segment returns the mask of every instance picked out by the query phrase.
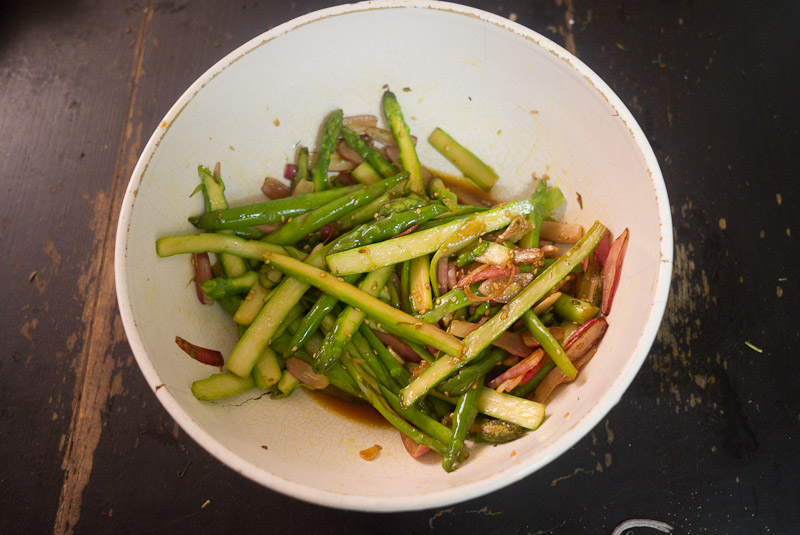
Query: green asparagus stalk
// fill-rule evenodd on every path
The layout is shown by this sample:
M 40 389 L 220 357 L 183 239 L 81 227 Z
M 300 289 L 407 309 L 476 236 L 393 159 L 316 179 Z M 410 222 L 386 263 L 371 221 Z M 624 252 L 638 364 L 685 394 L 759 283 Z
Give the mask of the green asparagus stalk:
M 484 191 L 489 191 L 498 179 L 496 172 L 471 152 L 460 144 L 440 128 L 436 128 L 433 133 L 429 136 L 428 140 L 434 148 L 438 151 Z
M 156 252 L 159 257 L 166 257 L 181 254 L 200 253 L 204 252 L 215 253 L 230 253 L 243 258 L 255 260 L 263 260 L 263 254 L 270 251 L 282 254 L 288 254 L 287 248 L 259 241 L 246 240 L 233 236 L 214 233 L 200 234 L 180 235 L 163 237 L 156 240 Z
M 242 377 L 236 375 L 225 373 L 219 373 L 210 375 L 210 377 L 193 382 L 191 386 L 191 390 L 195 397 L 200 400 L 215 400 L 241 393 L 256 387 L 253 377 L 249 375 Z
M 381 395 L 380 388 L 356 360 L 345 356 L 341 361 L 355 381 L 364 396 L 384 417 L 389 423 L 418 443 L 426 446 L 433 450 L 441 453 L 445 451 L 445 444 L 418 429 L 410 424 L 393 410 L 389 405 L 385 397 Z
M 376 354 L 390 375 L 400 386 L 404 386 L 408 384 L 410 377 L 409 373 L 391 354 L 383 343 L 376 336 L 368 326 L 362 325 L 359 331 L 372 349 Z
M 602 224 L 597 221 L 581 240 L 543 272 L 521 292 L 505 306 L 503 311 L 495 315 L 463 339 L 463 353 L 455 359 L 439 359 L 402 390 L 401 397 L 404 406 L 408 406 L 426 394 L 429 390 L 454 373 L 458 367 L 462 366 L 474 359 L 498 336 L 505 331 L 560 281 L 593 250 L 606 230 Z
M 365 143 L 358 134 L 346 127 L 343 127 L 341 133 L 346 145 L 354 150 L 377 172 L 386 179 L 397 174 L 397 169 L 376 150 Z
M 283 255 L 266 252 L 264 256 L 265 261 L 275 266 L 294 280 L 300 281 L 305 285 L 312 285 L 327 293 L 337 296 L 341 301 L 358 308 L 381 324 L 382 328 L 408 339 L 432 346 L 452 356 L 461 355 L 461 342 L 456 338 L 446 333 L 434 325 L 428 324 L 400 311 L 320 269 Z
M 234 208 L 227 208 L 204 213 L 200 216 L 189 217 L 189 221 L 199 229 L 210 230 L 235 229 L 265 224 L 280 224 L 291 218 L 320 207 L 338 198 L 349 195 L 361 189 L 360 184 L 346 187 L 336 188 L 321 192 L 300 194 L 281 199 L 276 199 Z
M 456 194 L 449 190 L 442 180 L 438 177 L 431 180 L 428 186 L 429 192 L 429 196 L 433 199 L 439 200 L 441 202 L 452 212 L 456 211 L 458 207 L 458 202 Z
M 394 93 L 390 91 L 386 91 L 383 96 L 383 108 L 384 114 L 392 132 L 400 152 L 400 161 L 404 170 L 409 173 L 410 188 L 413 193 L 425 196 L 424 188 L 421 171 L 421 167 L 411 135 L 400 106 Z
M 442 462 L 443 468 L 449 472 L 453 470 L 459 453 L 463 447 L 469 429 L 478 413 L 478 401 L 483 390 L 482 376 L 466 392 L 459 397 L 453 416 L 452 433 L 452 437 L 444 454 Z
M 297 168 L 293 183 L 293 190 L 302 182 L 309 180 L 309 152 L 307 147 L 302 146 L 298 149 L 296 162 Z
M 256 386 L 262 390 L 266 390 L 278 383 L 281 377 L 282 373 L 281 365 L 278 357 L 275 351 L 271 347 L 266 347 L 253 368 L 252 375 Z
M 433 308 L 431 292 L 431 281 L 429 277 L 429 257 L 424 255 L 411 259 L 410 264 L 410 302 L 412 310 L 417 314 L 421 314 Z
M 541 382 L 556 366 L 553 361 L 548 359 L 543 365 L 542 367 L 529 381 L 514 388 L 510 393 L 515 396 L 522 397 L 527 397 Z
M 360 225 L 375 219 L 375 214 L 384 215 L 387 206 L 392 207 L 404 198 L 398 196 L 402 194 L 405 187 L 405 182 L 391 189 L 386 193 L 353 211 L 346 217 L 338 222 L 339 229 L 343 232 L 351 230 Z M 377 182 L 384 179 L 380 178 Z
M 508 355 L 504 350 L 497 348 L 492 348 L 490 351 L 486 352 L 482 356 L 463 366 L 449 378 L 438 385 L 436 389 L 440 392 L 446 395 L 455 397 L 460 396 L 466 392 L 481 378 L 501 362 Z
M 328 179 L 328 170 L 331 154 L 335 151 L 342 126 L 343 114 L 343 110 L 339 109 L 331 113 L 322 128 L 321 142 L 315 164 L 311 171 L 313 183 L 317 192 L 323 191 L 327 187 Z
M 339 315 L 333 330 L 327 334 L 322 346 L 317 354 L 313 366 L 315 373 L 323 373 L 331 368 L 338 362 L 346 344 L 357 331 L 366 316 L 360 309 L 351 305 L 346 307 Z M 366 276 L 359 285 L 359 290 L 375 298 L 380 290 L 386 285 L 392 270 L 391 266 L 374 271 Z
M 335 296 L 323 293 L 317 299 L 308 312 L 302 320 L 298 328 L 293 334 L 290 347 L 295 348 L 299 348 L 303 347 L 311 335 L 317 331 L 324 317 L 330 313 L 339 302 Z M 345 282 L 352 284 L 356 282 L 359 277 L 358 275 L 352 275 L 345 278 Z
M 561 345 L 553 336 L 547 328 L 533 311 L 527 310 L 522 317 L 526 326 L 535 339 L 539 342 L 542 348 L 563 373 L 573 379 L 577 374 L 577 370 L 568 357 Z
M 204 197 L 206 202 L 206 212 L 228 208 L 228 204 L 224 194 L 225 186 L 219 174 L 219 165 L 217 165 L 213 174 L 205 167 L 199 165 L 198 170 L 203 186 Z M 243 259 L 226 253 L 219 255 L 220 262 L 223 268 L 225 274 L 229 277 L 235 277 L 244 274 L 248 269 Z
M 478 411 L 482 414 L 519 425 L 527 429 L 535 430 L 543 422 L 545 414 L 545 406 L 537 402 L 504 393 L 500 393 L 490 388 L 483 388 L 478 403 Z M 455 404 L 456 400 L 434 390 L 431 395 Z
M 439 297 L 438 265 L 440 260 L 454 254 L 478 240 L 484 232 L 485 225 L 481 218 L 468 218 L 463 226 L 450 236 L 445 241 L 438 249 L 434 256 L 429 268 L 429 275 L 435 296 Z
M 210 298 L 215 300 L 227 296 L 248 293 L 255 283 L 258 282 L 258 274 L 253 271 L 248 271 L 236 277 L 217 277 L 203 282 L 201 286 L 203 293 Z
M 240 304 L 233 317 L 233 321 L 239 325 L 246 326 L 250 324 L 258 314 L 264 306 L 272 293 L 257 281 L 251 288 L 247 295 Z
M 445 212 L 446 208 L 437 202 L 426 206 L 400 212 L 394 212 L 385 217 L 380 217 L 371 222 L 363 224 L 336 239 L 330 251 L 331 254 L 391 238 L 413 226 L 433 218 Z
M 365 204 L 382 195 L 405 180 L 407 175 L 400 174 L 369 186 L 360 189 L 347 196 L 338 198 L 316 209 L 293 218 L 276 231 L 267 236 L 266 241 L 269 243 L 286 245 L 295 243 L 310 233 L 329 223 L 339 220 L 357 208 L 361 204 Z
M 351 177 L 361 184 L 365 185 L 369 185 L 379 181 L 383 178 L 368 162 L 364 161 L 351 171 Z
M 566 294 L 562 294 L 556 302 L 554 308 L 555 313 L 564 319 L 579 324 L 583 324 L 597 315 L 599 308 L 590 303 L 576 298 Z
M 465 218 L 459 218 L 431 228 L 371 245 L 331 254 L 327 259 L 331 272 L 337 275 L 345 275 L 370 271 L 377 268 L 398 263 L 436 251 L 449 237 L 460 229 L 469 218 L 473 218 L 476 224 L 483 224 L 485 232 L 492 232 L 506 226 L 516 217 L 527 215 L 533 208 L 529 201 L 518 201 L 505 204 L 484 212 L 474 214 Z

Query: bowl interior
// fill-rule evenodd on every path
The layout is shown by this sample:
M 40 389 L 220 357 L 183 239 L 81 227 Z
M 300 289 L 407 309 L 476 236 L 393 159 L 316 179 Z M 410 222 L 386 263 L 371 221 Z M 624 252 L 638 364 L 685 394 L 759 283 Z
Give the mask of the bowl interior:
M 449 3 L 367 3 L 331 8 L 280 26 L 242 46 L 203 75 L 171 109 L 147 146 L 132 177 L 120 219 L 116 262 L 120 309 L 131 346 L 147 380 L 169 412 L 191 436 L 231 468 L 275 490 L 315 503 L 361 510 L 404 510 L 439 506 L 481 495 L 524 477 L 565 451 L 602 419 L 628 387 L 649 350 L 665 306 L 672 255 L 671 226 L 663 181 L 653 154 L 632 116 L 606 85 L 577 60 L 546 39 L 505 19 Z M 344 108 L 345 114 L 378 113 L 384 84 L 395 90 L 418 143 L 421 162 L 440 170 L 455 171 L 423 140 L 439 125 L 493 166 L 500 176 L 497 191 L 499 198 L 522 198 L 532 191 L 532 174 L 546 175 L 566 193 L 568 218 L 588 226 L 598 218 L 617 234 L 627 227 L 632 234 L 608 332 L 597 355 L 573 385 L 561 390 L 548 406 L 548 418 L 539 430 L 516 442 L 495 447 L 477 447 L 471 459 L 451 475 L 444 472 L 436 459 L 420 462 L 407 456 L 395 430 L 360 422 L 331 411 L 303 391 L 283 401 L 250 393 L 216 403 L 196 401 L 189 384 L 214 370 L 185 357 L 173 342 L 176 335 L 226 353 L 235 345 L 236 330 L 218 306 L 200 307 L 190 285 L 191 271 L 187 257 L 157 259 L 153 243 L 160 236 L 194 231 L 186 218 L 202 211 L 201 198 L 189 196 L 198 183 L 196 167 L 220 162 L 232 206 L 258 199 L 264 175 L 280 176 L 298 144 L 315 147 L 320 122 L 333 108 Z M 376 443 L 384 447 L 376 461 L 363 462 L 358 451 Z

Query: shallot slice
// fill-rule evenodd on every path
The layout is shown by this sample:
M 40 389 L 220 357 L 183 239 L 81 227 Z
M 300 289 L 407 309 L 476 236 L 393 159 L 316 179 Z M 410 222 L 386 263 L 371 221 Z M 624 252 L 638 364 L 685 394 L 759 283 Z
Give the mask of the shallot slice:
M 347 145 L 344 141 L 340 141 L 337 147 L 337 152 L 343 159 L 353 163 L 358 164 L 362 163 L 364 159 L 358 152 Z
M 403 433 L 400 433 L 403 444 L 407 452 L 415 459 L 420 457 L 429 451 L 430 451 L 429 447 L 418 443 Z
M 437 278 L 439 295 L 447 294 L 448 288 L 448 279 L 449 263 L 448 259 L 445 257 L 438 260 L 437 269 Z
M 298 168 L 296 164 L 286 164 L 284 171 L 283 177 L 288 180 L 293 180 L 296 176 Z
M 604 266 L 609 253 L 611 242 L 611 236 L 610 231 L 606 231 L 599 242 L 595 247 L 593 254 L 596 262 L 600 269 L 603 269 Z
M 605 318 L 599 317 L 588 321 L 572 334 L 564 346 L 565 353 L 579 371 L 588 363 L 596 351 L 599 343 L 607 330 L 608 324 Z M 558 368 L 554 368 L 539 384 L 534 392 L 534 399 L 542 404 L 557 386 L 565 382 L 570 382 L 575 379 L 567 376 Z
M 527 357 L 531 349 L 524 343 L 522 336 L 509 331 L 505 331 L 498 336 L 491 344 L 505 350 L 510 354 L 519 357 Z M 448 332 L 454 336 L 461 338 L 466 336 L 481 325 L 459 320 L 453 320 L 450 324 Z
M 489 388 L 496 388 L 510 379 L 523 375 L 538 365 L 543 360 L 544 352 L 541 348 L 534 351 L 523 360 L 511 368 L 488 383 Z
M 314 389 L 325 389 L 329 384 L 329 379 L 324 375 L 315 373 L 311 365 L 295 357 L 291 357 L 285 361 L 287 370 L 296 378 L 304 384 Z
M 192 253 L 191 260 L 193 267 L 195 288 L 198 299 L 202 304 L 209 304 L 213 303 L 213 300 L 206 296 L 202 290 L 202 283 L 213 278 L 213 274 L 208 253 Z
M 348 116 L 343 118 L 342 124 L 359 135 L 364 135 L 369 127 L 376 127 L 378 120 L 378 116 L 364 114 L 362 115 Z
M 285 183 L 277 179 L 267 176 L 269 177 L 265 177 L 264 182 L 261 188 L 262 192 L 270 199 L 282 199 L 290 196 L 292 192 L 290 187 Z
M 201 363 L 213 366 L 224 366 L 224 360 L 220 351 L 209 349 L 195 345 L 176 335 L 175 340 L 176 344 L 186 353 L 191 357 Z
M 395 335 L 374 329 L 372 331 L 375 335 L 383 344 L 392 349 L 406 361 L 418 363 L 422 360 L 417 353 L 401 339 Z
M 602 276 L 603 282 L 601 311 L 603 315 L 608 315 L 610 311 L 615 293 L 619 284 L 622 265 L 627 247 L 629 233 L 627 227 L 620 236 L 614 241 L 609 250 L 608 256 L 605 262 Z

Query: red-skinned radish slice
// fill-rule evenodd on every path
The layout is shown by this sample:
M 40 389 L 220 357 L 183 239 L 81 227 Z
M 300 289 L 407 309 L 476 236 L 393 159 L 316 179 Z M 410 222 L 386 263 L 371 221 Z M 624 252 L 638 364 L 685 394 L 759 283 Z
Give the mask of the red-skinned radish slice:
M 623 232 L 611 245 L 603 270 L 602 279 L 603 285 L 602 294 L 601 311 L 603 315 L 608 315 L 611 309 L 612 303 L 619 284 L 622 266 L 628 242 L 629 233 L 627 227 Z
M 329 379 L 325 376 L 314 372 L 311 365 L 295 357 L 290 357 L 285 363 L 288 371 L 296 378 L 304 384 L 312 388 L 317 390 L 326 388 L 329 384 Z
M 430 450 L 427 446 L 419 444 L 405 434 L 400 433 L 403 444 L 407 452 L 410 454 L 412 458 L 419 458 Z
M 201 363 L 218 367 L 224 365 L 224 360 L 220 351 L 204 348 L 191 343 L 184 339 L 176 335 L 175 341 L 178 346 L 191 357 Z
M 202 304 L 210 304 L 214 301 L 205 295 L 202 290 L 202 283 L 213 278 L 213 274 L 208 253 L 193 253 L 191 257 L 192 266 L 193 264 L 195 288 L 198 299 Z

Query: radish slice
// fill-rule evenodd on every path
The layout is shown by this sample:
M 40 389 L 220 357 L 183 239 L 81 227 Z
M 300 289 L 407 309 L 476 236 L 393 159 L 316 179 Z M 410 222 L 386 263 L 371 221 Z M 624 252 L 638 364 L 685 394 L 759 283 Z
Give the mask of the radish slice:
M 213 300 L 207 297 L 202 290 L 202 283 L 213 278 L 213 274 L 209 257 L 207 253 L 193 253 L 191 256 L 191 260 L 194 270 L 194 276 L 195 288 L 198 299 L 202 304 L 209 304 L 213 303 Z
M 329 381 L 327 377 L 323 375 L 315 373 L 309 364 L 295 357 L 291 357 L 285 361 L 287 370 L 296 378 L 304 384 L 313 389 L 321 389 L 325 388 L 329 385 Z
M 410 454 L 412 458 L 419 458 L 430 450 L 427 446 L 420 444 L 416 442 L 405 434 L 401 433 L 401 438 L 406 451 Z
M 185 352 L 194 359 L 201 363 L 213 366 L 224 366 L 224 360 L 220 351 L 204 348 L 191 343 L 184 339 L 176 335 L 175 340 L 176 344 Z
M 603 285 L 602 294 L 601 311 L 603 315 L 608 315 L 610 311 L 615 293 L 619 284 L 622 265 L 627 247 L 629 233 L 627 227 L 620 236 L 614 241 L 609 250 L 603 271 L 602 278 Z

